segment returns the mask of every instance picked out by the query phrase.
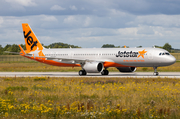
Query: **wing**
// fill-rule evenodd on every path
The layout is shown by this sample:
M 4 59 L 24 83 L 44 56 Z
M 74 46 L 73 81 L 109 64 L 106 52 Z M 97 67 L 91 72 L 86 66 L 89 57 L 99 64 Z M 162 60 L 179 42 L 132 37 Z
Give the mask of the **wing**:
M 56 57 L 51 57 L 37 56 L 39 58 L 46 58 L 46 60 L 52 60 L 58 62 L 64 63 L 75 64 L 85 64 L 87 62 L 102 62 L 109 61 L 111 60 L 101 59 L 95 59 L 87 58 L 89 59 L 81 58 L 70 58 Z M 111 62 L 113 62 L 112 60 Z

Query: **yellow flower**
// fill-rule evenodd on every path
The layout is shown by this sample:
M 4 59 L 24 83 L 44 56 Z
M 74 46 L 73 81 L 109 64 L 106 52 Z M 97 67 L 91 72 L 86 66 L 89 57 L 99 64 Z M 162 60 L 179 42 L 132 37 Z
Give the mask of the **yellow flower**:
M 126 109 L 122 109 L 122 112 L 126 112 L 128 110 Z
M 6 112 L 5 115 L 5 117 L 8 117 L 8 112 Z
M 21 110 L 21 113 L 24 113 L 24 110 Z

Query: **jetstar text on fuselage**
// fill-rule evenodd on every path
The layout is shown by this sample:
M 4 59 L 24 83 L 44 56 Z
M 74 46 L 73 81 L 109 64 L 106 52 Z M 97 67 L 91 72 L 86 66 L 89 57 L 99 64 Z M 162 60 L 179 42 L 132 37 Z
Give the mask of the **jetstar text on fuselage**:
M 127 52 L 129 51 L 122 51 L 124 52 L 118 51 L 118 54 L 115 56 L 118 57 L 135 57 L 139 58 L 141 55 L 144 59 L 144 54 L 148 51 L 143 50 L 143 51 L 134 52 L 132 51 Z
M 119 51 L 117 55 L 115 56 L 118 57 L 137 57 L 139 53 L 137 52 L 130 51 L 130 52 L 125 51 L 123 52 Z

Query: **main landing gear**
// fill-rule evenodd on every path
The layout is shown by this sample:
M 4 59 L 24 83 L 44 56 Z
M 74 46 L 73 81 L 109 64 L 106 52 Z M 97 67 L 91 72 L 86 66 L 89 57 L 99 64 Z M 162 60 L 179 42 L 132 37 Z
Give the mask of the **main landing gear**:
M 158 76 L 159 74 L 157 71 L 157 67 L 153 67 L 154 69 L 154 73 L 153 74 L 154 76 Z
M 104 69 L 101 73 L 101 75 L 108 75 L 109 73 L 109 71 L 105 69 L 105 71 Z
M 88 73 L 84 70 L 80 70 L 79 73 L 80 76 L 85 75 Z
M 80 76 L 84 76 L 88 73 L 84 70 L 80 70 L 79 73 Z M 101 75 L 108 75 L 109 73 L 109 71 L 105 69 L 105 71 L 104 69 L 101 73 Z

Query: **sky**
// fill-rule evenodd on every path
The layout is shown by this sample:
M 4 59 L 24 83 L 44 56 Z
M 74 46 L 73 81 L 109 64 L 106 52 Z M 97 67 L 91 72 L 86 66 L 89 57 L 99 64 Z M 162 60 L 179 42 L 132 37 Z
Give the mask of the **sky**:
M 61 42 L 79 46 L 85 48 L 98 48 L 105 44 L 113 44 L 116 46 L 123 46 L 125 45 L 131 47 L 143 46 L 144 47 L 151 47 L 155 45 L 162 46 L 166 43 L 168 43 L 174 48 L 180 49 L 180 0 L 0 0 L 0 43 L 3 47 L 7 44 L 24 44 L 24 41 L 22 27 L 22 23 L 28 23 L 31 27 L 42 44 L 47 45 L 57 42 Z

